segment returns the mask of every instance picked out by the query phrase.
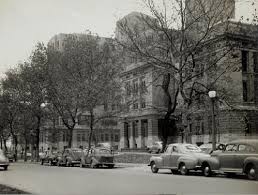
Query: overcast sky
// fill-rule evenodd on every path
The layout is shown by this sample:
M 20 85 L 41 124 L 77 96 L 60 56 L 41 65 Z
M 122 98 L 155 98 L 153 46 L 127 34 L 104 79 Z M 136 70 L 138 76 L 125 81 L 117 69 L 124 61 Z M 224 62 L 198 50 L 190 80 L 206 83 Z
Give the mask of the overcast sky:
M 41 41 L 47 43 L 50 38 L 56 34 L 61 33 L 80 33 L 86 31 L 87 29 L 102 36 L 109 37 L 114 33 L 116 20 L 133 11 L 143 11 L 143 7 L 140 0 L 0 0 L 0 76 L 9 68 L 14 67 L 20 61 L 22 62 L 28 58 L 33 48 L 38 41 Z M 258 0 L 242 0 L 242 4 L 237 8 L 241 7 L 242 11 L 238 11 L 238 15 L 243 15 L 250 14 L 250 1 L 258 1 Z

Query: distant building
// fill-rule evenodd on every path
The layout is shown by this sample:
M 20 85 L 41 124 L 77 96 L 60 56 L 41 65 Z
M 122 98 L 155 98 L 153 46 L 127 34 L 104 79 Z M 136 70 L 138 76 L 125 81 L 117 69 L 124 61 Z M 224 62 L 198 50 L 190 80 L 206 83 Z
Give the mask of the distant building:
M 61 150 L 68 146 L 68 130 L 63 123 L 61 116 L 57 116 L 51 120 L 46 121 L 41 131 L 40 138 L 40 149 L 45 150 L 49 148 L 52 149 L 57 149 Z M 107 142 L 115 148 L 118 148 L 119 143 L 120 139 L 120 132 L 116 119 L 112 118 L 106 118 L 97 123 L 94 127 L 94 132 L 93 137 L 92 144 L 103 142 Z M 88 147 L 88 142 L 90 131 L 89 123 L 90 121 L 90 114 L 87 112 L 83 112 L 79 111 L 76 120 L 76 125 L 73 131 L 73 136 L 72 147 L 81 147 L 85 148 Z M 64 49 L 66 38 L 71 37 L 78 39 L 82 38 L 87 35 L 82 33 L 66 34 L 61 33 L 52 37 L 48 43 L 48 47 L 61 51 Z M 103 105 L 99 105 L 94 111 L 96 113 L 103 113 L 111 111 L 117 109 L 117 105 L 106 103 L 103 102 Z M 111 39 L 107 38 L 99 37 L 100 45 Z

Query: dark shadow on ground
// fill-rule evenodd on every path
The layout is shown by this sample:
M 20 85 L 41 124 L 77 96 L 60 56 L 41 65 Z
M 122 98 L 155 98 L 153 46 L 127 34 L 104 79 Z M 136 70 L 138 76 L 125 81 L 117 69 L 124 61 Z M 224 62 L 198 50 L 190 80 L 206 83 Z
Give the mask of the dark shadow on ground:
M 31 194 L 29 193 L 24 191 L 14 188 L 4 185 L 0 184 L 0 194 Z

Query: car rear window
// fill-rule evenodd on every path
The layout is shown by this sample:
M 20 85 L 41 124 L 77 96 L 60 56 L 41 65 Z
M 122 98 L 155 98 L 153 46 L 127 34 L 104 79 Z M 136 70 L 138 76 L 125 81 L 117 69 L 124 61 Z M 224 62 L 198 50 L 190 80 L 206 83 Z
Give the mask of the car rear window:
M 100 148 L 99 153 L 104 154 L 110 154 L 112 152 L 109 150 L 105 149 L 101 149 Z
M 202 151 L 198 146 L 190 145 L 186 145 L 183 147 L 185 152 L 202 152 Z

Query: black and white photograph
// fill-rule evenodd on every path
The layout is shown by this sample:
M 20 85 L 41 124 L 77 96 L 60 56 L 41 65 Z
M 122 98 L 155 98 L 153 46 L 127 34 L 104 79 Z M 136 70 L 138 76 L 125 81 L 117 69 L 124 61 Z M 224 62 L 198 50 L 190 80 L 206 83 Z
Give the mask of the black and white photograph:
M 258 0 L 9 0 L 0 0 L 0 194 L 71 195 L 243 195 L 258 195 Z

